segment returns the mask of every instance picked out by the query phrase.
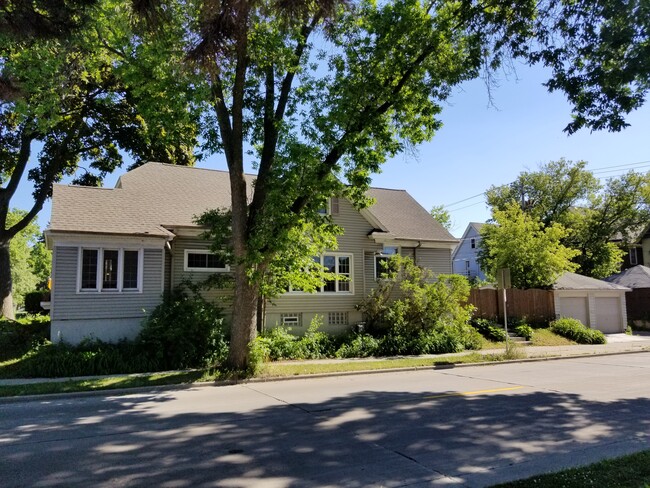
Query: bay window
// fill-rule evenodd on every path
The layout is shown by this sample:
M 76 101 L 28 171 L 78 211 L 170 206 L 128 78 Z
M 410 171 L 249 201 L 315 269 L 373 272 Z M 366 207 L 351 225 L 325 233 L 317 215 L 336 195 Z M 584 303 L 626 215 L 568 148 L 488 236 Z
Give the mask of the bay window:
M 104 292 L 141 291 L 141 280 L 142 250 L 93 248 L 80 248 L 78 291 L 86 292 Z

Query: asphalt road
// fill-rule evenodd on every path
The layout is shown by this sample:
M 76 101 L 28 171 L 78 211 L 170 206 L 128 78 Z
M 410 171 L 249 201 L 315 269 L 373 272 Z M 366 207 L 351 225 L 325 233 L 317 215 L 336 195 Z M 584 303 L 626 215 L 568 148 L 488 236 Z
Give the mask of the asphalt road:
M 73 486 L 245 487 L 486 486 L 499 482 L 650 448 L 650 352 L 614 356 L 313 379 L 308 379 L 117 396 L 101 396 L 0 404 L 0 487 Z

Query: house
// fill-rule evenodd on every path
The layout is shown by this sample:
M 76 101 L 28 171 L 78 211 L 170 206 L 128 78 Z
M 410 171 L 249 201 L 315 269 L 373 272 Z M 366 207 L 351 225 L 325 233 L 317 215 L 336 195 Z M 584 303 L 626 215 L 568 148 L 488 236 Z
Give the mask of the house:
M 209 209 L 230 207 L 229 176 L 227 172 L 153 163 L 147 163 L 123 175 L 113 189 L 59 185 L 54 185 L 50 226 L 45 232 L 47 245 L 53 251 L 51 309 L 52 339 L 75 343 L 88 336 L 111 342 L 137 335 L 143 319 L 160 303 L 163 292 L 173 289 L 186 280 L 201 282 L 211 273 L 229 273 L 228 264 L 209 252 L 207 242 L 200 237 L 203 230 L 194 223 L 194 217 Z M 339 332 L 364 319 L 355 307 L 375 285 L 380 261 L 395 252 L 412 257 L 416 263 L 437 273 L 451 273 L 451 253 L 458 241 L 430 216 L 406 191 L 372 188 L 368 193 L 377 203 L 359 212 L 345 198 L 333 199 L 328 207 L 333 220 L 345 230 L 338 240 L 338 249 L 318 257 L 324 265 L 349 280 L 329 283 L 316 293 L 289 292 L 275 299 L 266 312 L 266 323 L 270 325 L 284 323 L 298 328 L 307 326 L 316 314 L 324 318 L 324 331 Z M 227 298 L 233 291 L 220 289 L 206 293 L 209 299 Z M 248 176 L 249 183 L 253 184 L 254 176 Z
M 627 239 L 623 240 L 623 235 L 619 233 L 610 240 L 622 247 L 624 242 L 628 242 L 627 247 L 623 249 L 625 252 L 621 269 L 624 270 L 639 265 L 650 264 L 650 225 L 646 225 L 635 229 L 628 233 Z
M 553 286 L 554 304 L 557 317 L 571 317 L 579 320 L 588 327 L 599 330 L 605 333 L 619 333 L 624 332 L 627 325 L 626 302 L 626 293 L 631 289 L 624 286 L 568 272 L 566 272 L 558 278 Z
M 635 326 L 650 329 L 650 268 L 642 265 L 636 265 L 604 279 L 608 282 L 629 288 L 632 291 L 626 292 L 626 303 L 627 317 L 628 321 L 633 322 Z
M 485 280 L 485 275 L 478 263 L 477 259 L 480 248 L 481 237 L 480 233 L 483 223 L 471 222 L 468 225 L 458 245 L 452 253 L 452 265 L 454 274 L 460 274 L 470 279 L 476 278 L 481 280 Z

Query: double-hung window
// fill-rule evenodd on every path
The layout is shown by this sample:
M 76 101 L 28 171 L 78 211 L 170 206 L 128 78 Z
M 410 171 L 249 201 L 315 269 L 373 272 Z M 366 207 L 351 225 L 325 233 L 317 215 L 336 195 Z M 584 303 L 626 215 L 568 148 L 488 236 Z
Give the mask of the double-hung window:
M 331 293 L 348 293 L 352 292 L 352 255 L 336 253 L 337 254 L 324 254 L 314 259 L 326 268 L 327 272 L 334 274 L 336 276 L 331 280 L 327 280 L 321 288 L 317 289 L 318 292 Z
M 382 276 L 390 271 L 389 266 L 390 258 L 398 253 L 398 247 L 394 246 L 384 246 L 381 253 L 375 255 L 375 279 L 381 278 Z
M 119 292 L 137 292 L 142 290 L 142 250 L 127 249 L 119 248 L 114 249 L 102 248 L 83 248 L 80 250 L 79 283 L 78 290 L 84 292 L 108 292 L 112 291 Z

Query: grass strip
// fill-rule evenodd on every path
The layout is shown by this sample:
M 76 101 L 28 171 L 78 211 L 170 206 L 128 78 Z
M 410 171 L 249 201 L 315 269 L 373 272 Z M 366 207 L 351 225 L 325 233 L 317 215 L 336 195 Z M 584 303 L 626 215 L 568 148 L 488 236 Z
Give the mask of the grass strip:
M 569 469 L 554 473 L 541 475 L 522 480 L 496 485 L 492 488 L 528 488 L 532 486 L 536 488 L 558 488 L 608 487 L 627 488 L 650 488 L 650 450 L 599 462 L 583 467 Z
M 167 385 L 188 384 L 199 382 L 229 380 L 244 377 L 240 374 L 218 370 L 204 371 L 177 372 L 95 378 L 90 379 L 35 383 L 29 383 L 17 385 L 0 385 L 0 397 L 80 392 Z M 293 363 L 264 363 L 254 377 L 261 378 L 276 378 L 318 374 L 420 367 L 434 367 L 445 368 L 460 364 L 508 360 L 507 354 L 493 354 L 483 355 L 473 352 L 464 355 L 440 358 L 420 358 L 416 357 L 368 360 L 343 360 L 323 363 L 297 361 Z
M 149 375 L 125 376 L 108 377 L 78 380 L 72 379 L 65 381 L 34 383 L 15 385 L 0 385 L 0 397 L 34 395 L 93 391 L 152 386 L 159 386 L 191 383 L 202 380 L 205 374 L 201 371 L 193 371 L 191 372 L 169 373 L 157 373 Z

